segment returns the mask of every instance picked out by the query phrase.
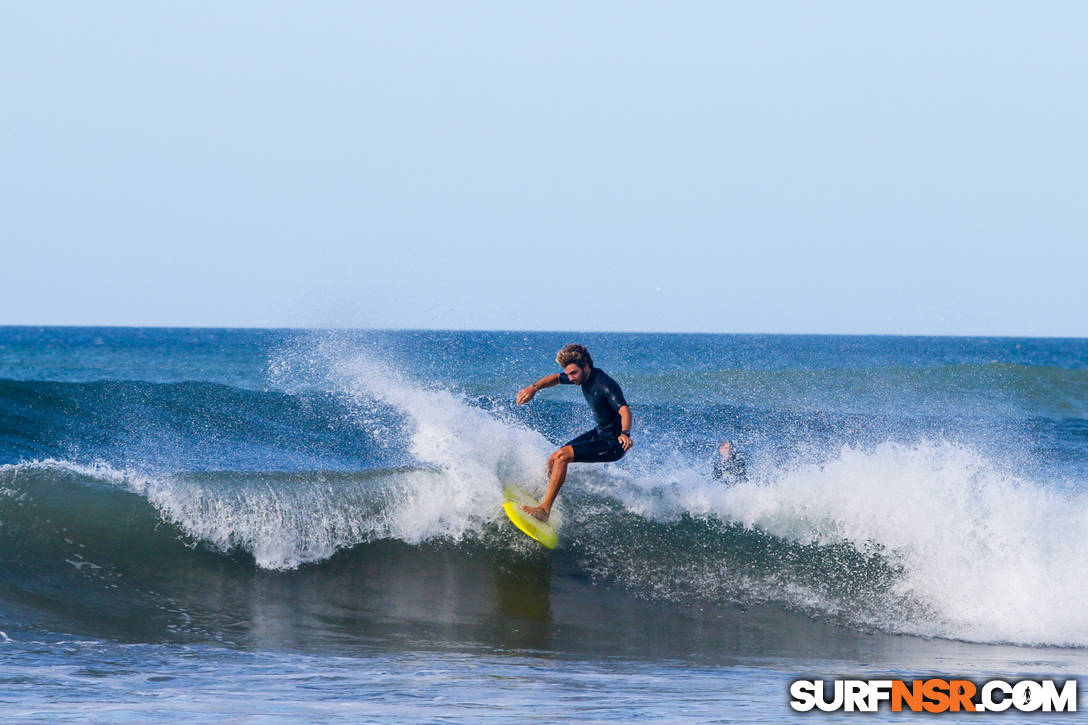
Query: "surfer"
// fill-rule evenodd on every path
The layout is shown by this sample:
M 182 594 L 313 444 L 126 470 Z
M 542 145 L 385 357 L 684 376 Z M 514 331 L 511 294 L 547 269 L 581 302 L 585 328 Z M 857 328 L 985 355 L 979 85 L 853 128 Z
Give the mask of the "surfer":
M 728 483 L 747 482 L 746 465 L 744 459 L 739 456 L 731 441 L 725 440 L 718 446 L 718 455 L 713 466 L 713 478 Z
M 573 462 L 612 462 L 621 459 L 633 444 L 630 435 L 632 416 L 619 385 L 602 370 L 593 367 L 593 361 L 587 349 L 579 344 L 568 344 L 557 353 L 556 361 L 564 372 L 546 376 L 530 386 L 519 390 L 516 399 L 518 406 L 528 403 L 539 390 L 561 384 L 578 384 L 596 417 L 597 427 L 571 440 L 550 455 L 547 466 L 549 483 L 545 497 L 537 507 L 523 506 L 523 510 L 542 521 L 548 521 L 551 508 L 565 480 L 568 465 Z

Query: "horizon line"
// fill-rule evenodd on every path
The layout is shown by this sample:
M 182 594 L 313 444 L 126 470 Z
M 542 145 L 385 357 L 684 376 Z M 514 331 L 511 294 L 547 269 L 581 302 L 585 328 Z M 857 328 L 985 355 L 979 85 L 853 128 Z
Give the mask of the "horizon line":
M 224 325 L 219 326 L 167 324 L 156 325 L 104 324 L 0 324 L 0 330 L 7 329 L 57 328 L 64 329 L 230 330 L 253 331 L 340 332 L 446 332 L 531 334 L 655 335 L 761 336 L 800 337 L 905 337 L 928 338 L 968 338 L 1060 340 L 1088 340 L 1088 336 L 1068 335 L 978 334 L 946 333 L 796 332 L 761 332 L 613 330 L 454 328 L 394 327 L 318 327 L 284 326 Z

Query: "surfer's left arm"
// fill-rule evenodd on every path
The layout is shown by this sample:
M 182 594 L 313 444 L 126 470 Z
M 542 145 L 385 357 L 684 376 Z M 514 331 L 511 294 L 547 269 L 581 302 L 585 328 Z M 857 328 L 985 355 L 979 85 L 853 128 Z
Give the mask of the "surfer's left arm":
M 623 431 L 617 439 L 625 451 L 630 449 L 633 444 L 629 434 L 632 424 L 632 414 L 630 408 L 626 404 L 618 409 L 621 420 L 621 430 Z

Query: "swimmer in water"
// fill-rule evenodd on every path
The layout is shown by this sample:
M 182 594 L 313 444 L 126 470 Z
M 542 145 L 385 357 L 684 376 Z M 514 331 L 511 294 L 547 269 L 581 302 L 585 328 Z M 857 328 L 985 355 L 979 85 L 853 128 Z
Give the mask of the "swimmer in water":
M 718 446 L 718 455 L 713 467 L 713 478 L 728 483 L 735 483 L 747 481 L 745 460 L 739 456 L 731 441 L 725 440 Z

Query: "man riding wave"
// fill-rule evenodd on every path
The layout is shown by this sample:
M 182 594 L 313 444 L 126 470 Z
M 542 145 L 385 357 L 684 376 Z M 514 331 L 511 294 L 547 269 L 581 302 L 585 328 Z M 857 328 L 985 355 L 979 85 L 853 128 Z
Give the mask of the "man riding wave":
M 547 464 L 549 483 L 545 497 L 537 507 L 523 506 L 523 510 L 542 521 L 548 521 L 551 508 L 565 480 L 568 465 L 573 462 L 591 462 L 598 463 L 618 461 L 633 446 L 630 434 L 633 417 L 619 385 L 602 370 L 595 367 L 587 349 L 579 344 L 567 344 L 558 353 L 556 359 L 563 372 L 546 376 L 530 386 L 519 390 L 516 399 L 518 406 L 528 403 L 540 389 L 562 384 L 574 384 L 579 385 L 596 418 L 596 427 L 570 441 L 551 454 Z

